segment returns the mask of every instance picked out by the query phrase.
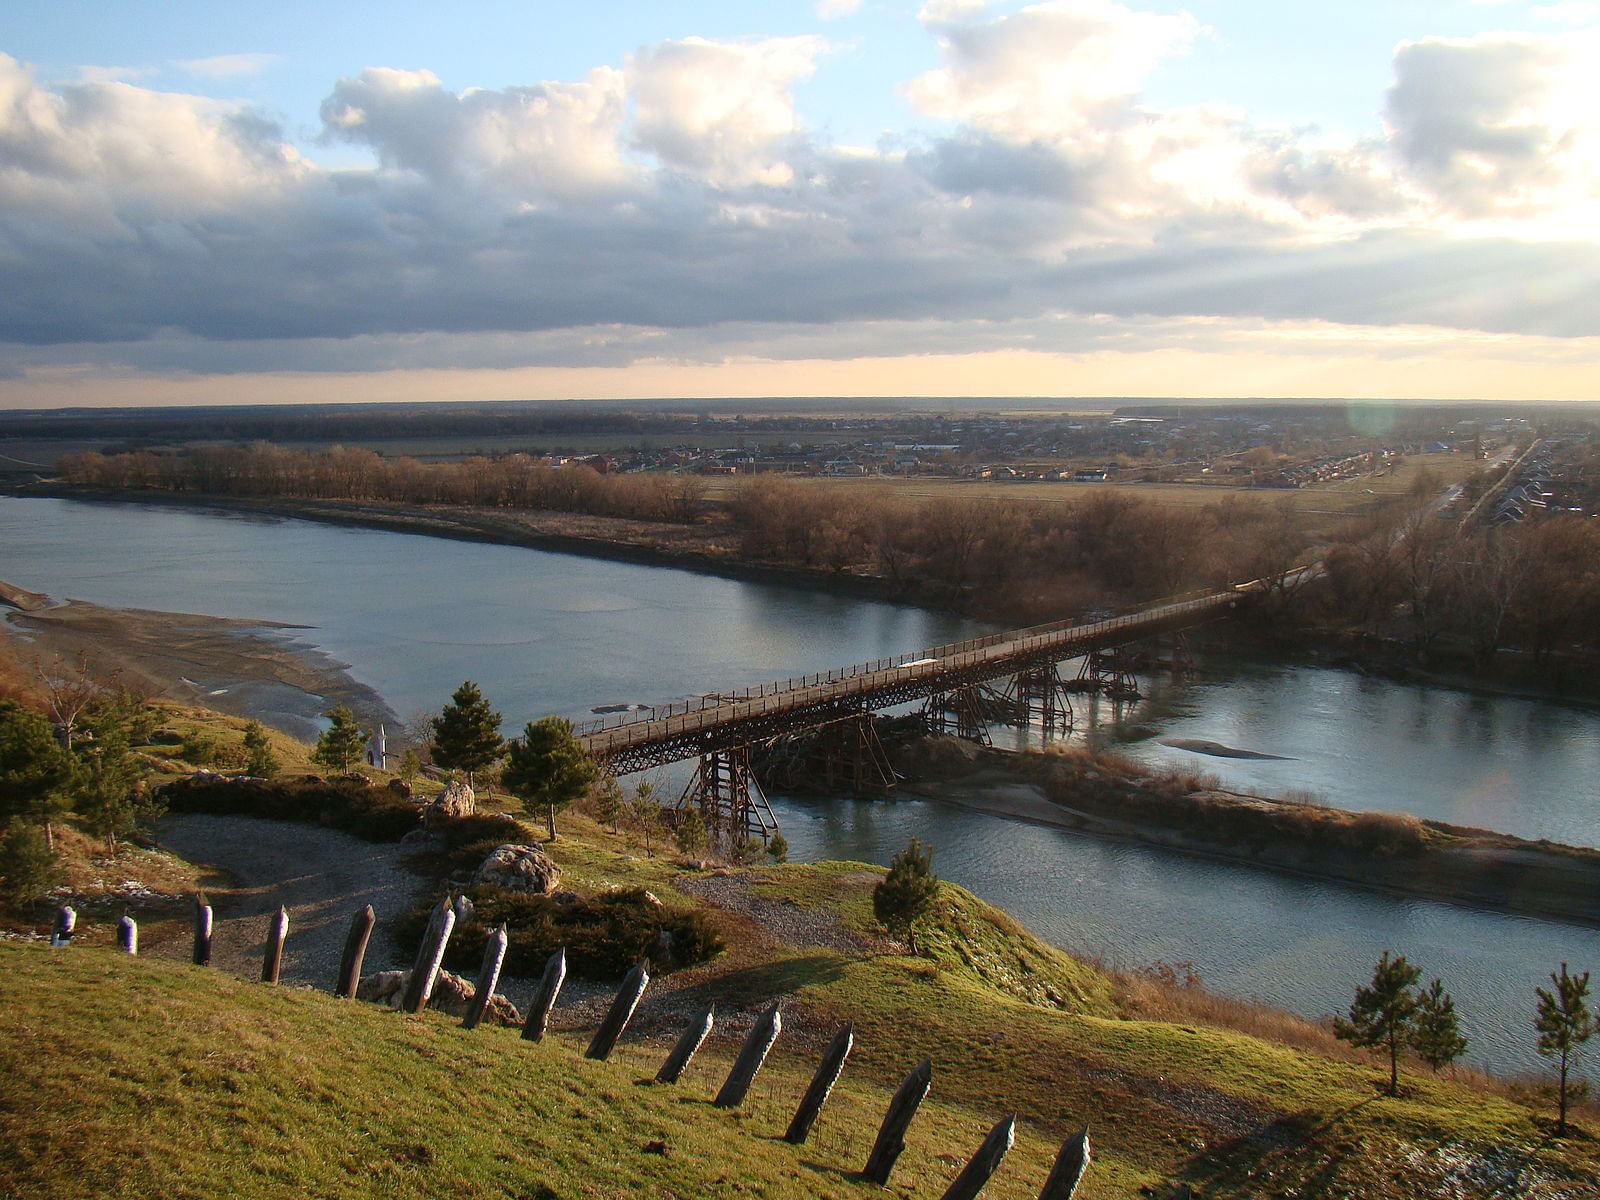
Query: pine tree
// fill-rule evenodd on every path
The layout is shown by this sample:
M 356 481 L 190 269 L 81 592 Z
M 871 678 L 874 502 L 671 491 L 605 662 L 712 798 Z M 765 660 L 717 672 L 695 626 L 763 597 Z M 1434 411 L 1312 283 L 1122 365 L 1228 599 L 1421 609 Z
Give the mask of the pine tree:
M 1565 1135 L 1569 1097 L 1579 1094 L 1579 1088 L 1569 1084 L 1569 1070 L 1595 1032 L 1594 1016 L 1588 1006 L 1590 972 L 1570 975 L 1566 963 L 1562 961 L 1559 974 L 1550 974 L 1554 989 L 1536 988 L 1538 999 L 1535 1027 L 1539 1034 L 1537 1049 L 1542 1056 L 1559 1058 L 1558 1102 L 1559 1108 L 1557 1136 Z
M 932 847 L 923 848 L 914 837 L 906 848 L 892 857 L 888 873 L 876 886 L 873 893 L 874 917 L 898 940 L 906 941 L 911 954 L 917 954 L 914 924 L 928 911 L 938 891 L 938 880 L 931 870 Z
M 610 826 L 613 834 L 620 833 L 620 823 L 625 807 L 625 802 L 621 788 L 613 776 L 606 775 L 595 786 L 592 793 L 595 815 L 602 823 Z
M 548 716 L 526 726 L 521 737 L 509 743 L 501 783 L 523 802 L 524 810 L 532 816 L 542 807 L 548 819 L 549 840 L 557 840 L 556 812 L 582 796 L 600 778 L 600 770 L 573 735 L 571 723 L 561 717 Z
M 772 862 L 776 864 L 786 863 L 789 847 L 787 841 L 780 832 L 775 832 L 769 841 L 767 847 L 767 853 Z
M 313 761 L 332 771 L 347 773 L 361 758 L 368 736 L 367 732 L 360 729 L 352 712 L 347 706 L 339 705 L 324 715 L 332 722 L 319 738 L 311 756 Z
M 409 787 L 414 786 L 421 773 L 422 767 L 420 756 L 415 748 L 408 747 L 403 754 L 398 771 L 399 778 Z
M 75 772 L 73 759 L 58 744 L 49 721 L 39 714 L 11 702 L 0 702 L 0 823 L 8 818 L 19 817 L 43 826 L 47 846 L 53 851 L 53 822 L 71 809 L 70 791 Z
M 647 856 L 652 854 L 652 836 L 662 823 L 661 810 L 655 786 L 647 780 L 643 780 L 636 786 L 633 796 L 627 801 L 627 813 L 629 821 L 643 836 Z
M 49 845 L 42 829 L 22 819 L 14 819 L 0 828 L 0 897 L 17 906 L 34 902 L 59 881 L 61 874 L 59 857 Z
M 248 757 L 247 770 L 250 775 L 261 778 L 271 778 L 279 773 L 280 764 L 265 728 L 257 721 L 250 721 L 245 727 L 243 745 Z
M 1376 966 L 1370 984 L 1357 989 L 1347 1020 L 1335 1018 L 1335 1036 L 1359 1047 L 1387 1047 L 1391 1070 L 1388 1093 L 1396 1096 L 1398 1089 L 1398 1058 L 1400 1050 L 1409 1043 L 1418 1002 L 1412 987 L 1420 976 L 1420 969 L 1409 964 L 1403 956 L 1392 957 L 1385 950 Z
M 1416 1010 L 1410 1040 L 1419 1057 L 1435 1071 L 1459 1058 L 1465 1051 L 1469 1041 L 1461 1034 L 1458 1017 L 1451 996 L 1443 990 L 1441 980 L 1435 979 L 1428 988 L 1418 993 Z
M 471 784 L 472 775 L 496 761 L 507 748 L 499 733 L 502 716 L 492 709 L 471 680 L 465 680 L 454 693 L 450 702 L 431 722 L 433 737 L 433 760 L 440 767 L 464 772 Z
M 685 807 L 682 811 L 674 832 L 675 843 L 680 852 L 689 855 L 698 855 L 704 851 L 709 841 L 708 832 L 703 818 L 697 808 Z

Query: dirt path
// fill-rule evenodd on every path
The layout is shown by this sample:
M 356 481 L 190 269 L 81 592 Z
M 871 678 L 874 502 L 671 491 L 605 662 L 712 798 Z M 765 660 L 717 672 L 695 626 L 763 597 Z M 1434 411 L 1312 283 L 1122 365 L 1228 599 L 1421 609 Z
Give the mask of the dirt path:
M 393 943 L 387 932 L 389 919 L 420 902 L 428 883 L 400 864 L 410 849 L 397 845 L 368 843 L 339 832 L 303 824 L 250 817 L 196 814 L 167 817 L 159 828 L 161 846 L 192 862 L 213 868 L 231 880 L 208 891 L 216 917 L 212 965 L 249 976 L 259 975 L 268 918 L 281 903 L 289 909 L 290 925 L 281 979 L 332 989 L 352 913 L 368 903 L 379 916 L 362 973 L 410 965 L 407 951 Z M 188 954 L 187 942 L 159 948 L 158 953 L 176 956 Z

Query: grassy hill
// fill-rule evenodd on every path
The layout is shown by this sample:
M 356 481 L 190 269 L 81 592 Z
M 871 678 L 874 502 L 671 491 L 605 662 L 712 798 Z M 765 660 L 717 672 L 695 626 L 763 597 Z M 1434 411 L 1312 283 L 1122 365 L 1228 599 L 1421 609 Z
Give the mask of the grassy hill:
M 183 937 L 154 938 L 137 960 L 109 949 L 109 910 L 68 950 L 0 940 L 0 1197 L 356 1197 L 867 1196 L 879 1190 L 855 1179 L 897 1080 L 923 1056 L 934 1062 L 934 1084 L 889 1187 L 898 1195 L 939 1196 L 991 1125 L 1009 1112 L 1020 1115 L 1018 1143 L 985 1195 L 1006 1200 L 1036 1196 L 1061 1138 L 1087 1122 L 1096 1152 L 1082 1197 L 1177 1196 L 1181 1185 L 1204 1197 L 1575 1197 L 1600 1195 L 1600 1146 L 1584 1115 L 1571 1138 L 1553 1141 L 1547 1105 L 1478 1079 L 1407 1071 L 1400 1098 L 1378 1093 L 1386 1070 L 1341 1048 L 1310 1024 L 1141 977 L 1111 976 L 1040 942 L 1009 917 L 957 887 L 944 884 L 914 959 L 883 940 L 869 901 L 881 869 L 856 862 L 709 870 L 656 854 L 575 812 L 551 847 L 566 887 L 585 895 L 634 886 L 705 913 L 727 948 L 713 960 L 660 977 L 611 1063 L 583 1060 L 595 1002 L 575 982 L 557 1007 L 554 1036 L 536 1046 L 499 1027 L 466 1032 L 440 1013 L 407 1016 L 304 988 L 272 988 L 182 962 Z M 810 1143 L 795 1149 L 779 1140 L 823 1044 L 842 1021 L 854 1021 L 857 1047 Z M 747 1105 L 733 1113 L 709 1105 L 754 1013 L 781 998 L 786 1028 Z M 715 1000 L 719 1029 L 679 1087 L 648 1082 L 689 1010 Z M 182 864 L 161 860 L 173 891 L 184 884 Z M 501 989 L 521 1005 L 532 986 L 512 980 Z M 149 852 L 125 849 L 105 879 Z

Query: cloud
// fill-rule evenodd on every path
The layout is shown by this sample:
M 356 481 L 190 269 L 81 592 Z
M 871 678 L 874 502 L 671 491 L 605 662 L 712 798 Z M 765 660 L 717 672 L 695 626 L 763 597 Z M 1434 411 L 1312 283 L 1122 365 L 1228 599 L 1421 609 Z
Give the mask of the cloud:
M 820 38 L 661 42 L 577 79 L 455 92 L 429 72 L 373 67 L 333 82 L 321 108 L 323 140 L 370 149 L 370 165 L 330 170 L 301 155 L 279 123 L 250 106 L 104 80 L 46 86 L 17 61 L 0 55 L 0 355 L 30 375 L 81 362 L 168 373 L 623 366 L 630 362 L 997 352 L 1013 347 L 1066 354 L 1112 342 L 1153 345 L 1179 326 L 1272 319 L 1382 329 L 1424 326 L 1510 337 L 1600 337 L 1600 247 L 1591 224 L 1567 217 L 1594 209 L 1593 146 L 1576 35 L 1411 42 L 1397 51 L 1384 128 L 1356 140 L 1261 125 L 1236 108 L 1150 105 L 1142 83 L 1197 33 L 1191 18 L 1139 12 L 1107 0 L 1071 0 L 1000 14 L 927 15 L 943 61 L 908 91 L 932 123 L 864 149 L 833 146 L 803 123 L 793 95 L 829 48 Z
M 802 130 L 791 92 L 794 84 L 810 75 L 826 43 L 816 37 L 784 37 L 735 44 L 691 38 L 645 48 L 628 60 L 627 75 L 635 106 L 633 144 L 673 168 L 693 172 L 717 184 L 788 183 L 794 174 L 785 157 L 785 142 Z
M 1532 6 L 1531 15 L 1536 19 L 1564 25 L 1579 26 L 1594 24 L 1600 21 L 1600 4 L 1589 0 L 1558 0 L 1557 3 Z
M 173 65 L 178 69 L 193 76 L 214 80 L 259 74 L 282 59 L 280 55 L 265 53 L 237 53 L 175 61 Z
M 987 21 L 968 20 L 972 10 L 924 9 L 924 21 L 937 34 L 944 65 L 913 80 L 905 89 L 908 100 L 925 115 L 964 123 L 1016 141 L 1089 132 L 1101 115 L 1134 97 L 1161 59 L 1185 49 L 1198 31 L 1198 24 L 1186 13 L 1168 15 L 1132 10 L 1110 0 L 1048 0 Z
M 1385 111 L 1397 154 L 1415 179 L 1451 208 L 1470 216 L 1534 212 L 1572 201 L 1592 207 L 1600 180 L 1600 94 L 1593 66 L 1600 58 L 1600 34 L 1570 34 L 1563 37 L 1493 34 L 1467 39 L 1429 39 L 1401 44 L 1395 55 L 1395 83 L 1387 95 Z

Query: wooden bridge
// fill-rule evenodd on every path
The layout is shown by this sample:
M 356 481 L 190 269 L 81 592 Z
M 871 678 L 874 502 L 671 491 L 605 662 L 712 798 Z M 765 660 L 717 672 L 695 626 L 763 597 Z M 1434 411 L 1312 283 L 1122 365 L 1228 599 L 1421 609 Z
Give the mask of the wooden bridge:
M 1228 615 L 1260 587 L 1255 583 L 1163 601 L 1135 612 L 1094 621 L 1062 621 L 991 635 L 666 706 L 625 713 L 577 726 L 574 731 L 584 749 L 616 776 L 699 757 L 700 769 L 683 802 L 697 797 L 710 825 L 730 822 L 763 837 L 774 827 L 748 771 L 747 750 L 784 735 L 860 719 L 873 711 L 926 700 L 932 713 L 955 712 L 962 732 L 983 724 L 973 707 L 976 689 L 1000 679 L 1013 679 L 1012 701 L 1025 713 L 1034 705 L 1053 715 L 1064 683 L 1056 676 L 1056 664 L 1197 626 Z

